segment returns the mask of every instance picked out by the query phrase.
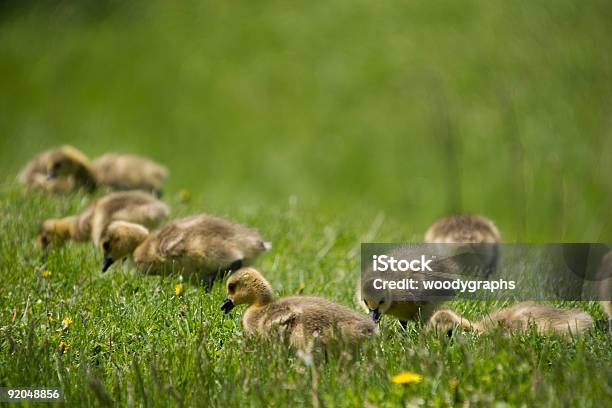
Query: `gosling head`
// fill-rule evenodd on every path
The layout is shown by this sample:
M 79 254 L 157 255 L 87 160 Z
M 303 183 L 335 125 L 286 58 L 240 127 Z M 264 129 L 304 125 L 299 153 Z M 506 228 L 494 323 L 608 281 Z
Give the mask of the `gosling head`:
M 43 251 L 43 261 L 47 255 L 50 248 L 56 248 L 60 247 L 70 238 L 72 225 L 71 221 L 72 217 L 68 217 L 63 219 L 47 219 L 41 223 L 37 237 L 37 242 Z
M 274 299 L 273 289 L 266 279 L 254 268 L 242 268 L 230 275 L 226 283 L 227 295 L 220 308 L 227 314 L 237 305 L 243 304 L 252 305 L 264 305 L 269 303 Z
M 361 301 L 362 301 L 371 319 L 376 323 L 378 323 L 383 315 L 388 311 L 392 304 L 389 294 L 385 291 L 375 290 L 373 284 L 373 279 L 364 282 L 361 287 L 360 292 Z
M 122 221 L 116 221 L 111 223 L 100 241 L 100 245 L 104 258 L 102 268 L 102 272 L 106 272 L 115 261 L 122 259 L 132 254 L 135 249 L 145 240 L 149 233 L 147 229 L 141 225 Z
M 430 319 L 428 323 L 428 328 L 435 330 L 439 333 L 446 333 L 450 337 L 452 336 L 453 332 L 456 327 L 461 326 L 468 328 L 471 326 L 470 322 L 455 312 L 450 310 L 440 310 L 435 313 Z
M 65 177 L 75 173 L 83 167 L 88 161 L 87 157 L 82 152 L 71 146 L 65 145 L 51 152 L 47 165 L 47 174 L 49 179 L 60 177 Z
M 368 299 L 363 299 L 364 304 L 368 310 L 368 313 L 370 317 L 375 323 L 379 322 L 382 316 L 389 308 L 391 302 L 384 299 L 385 298 L 375 299 L 370 298 Z

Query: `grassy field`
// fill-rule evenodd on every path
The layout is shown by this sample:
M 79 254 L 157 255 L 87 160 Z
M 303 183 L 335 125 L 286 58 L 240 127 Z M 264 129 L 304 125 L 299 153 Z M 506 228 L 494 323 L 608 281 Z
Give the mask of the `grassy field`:
M 225 294 L 220 283 L 208 295 L 202 288 L 188 284 L 180 297 L 174 291 L 180 277 L 143 277 L 126 264 L 105 275 L 100 273 L 101 255 L 90 245 L 71 244 L 49 256 L 44 277 L 34 238 L 41 219 L 79 211 L 91 198 L 78 194 L 67 197 L 23 196 L 13 180 L 22 165 L 37 151 L 70 142 L 93 157 L 107 151 L 135 152 L 153 157 L 172 169 L 165 196 L 175 216 L 207 211 L 256 227 L 275 247 L 257 262 L 280 296 L 303 291 L 355 307 L 353 293 L 359 273 L 360 242 L 420 241 L 429 223 L 451 211 L 475 211 L 494 218 L 507 242 L 612 241 L 612 163 L 612 49 L 606 46 L 612 36 L 612 8 L 607 1 L 390 1 L 380 2 L 336 0 L 325 2 L 137 2 L 122 7 L 114 2 L 49 2 L 36 6 L 5 2 L 0 13 L 0 386 L 58 386 L 72 405 L 159 406 L 281 406 L 296 405 L 345 406 L 600 406 L 612 397 L 612 338 L 597 330 L 575 339 L 529 334 L 461 335 L 449 340 L 410 326 L 406 333 L 391 319 L 382 319 L 381 336 L 357 353 L 337 352 L 326 360 L 314 351 L 314 360 L 278 345 L 246 338 L 240 325 L 240 309 L 225 317 L 218 308 Z M 456 301 L 452 306 L 469 317 L 481 316 L 491 305 Z M 389 378 L 405 370 L 424 376 L 420 384 L 396 385 Z M 600 319 L 603 314 L 596 304 L 577 304 Z M 189 192 L 189 202 L 179 200 L 181 190 Z

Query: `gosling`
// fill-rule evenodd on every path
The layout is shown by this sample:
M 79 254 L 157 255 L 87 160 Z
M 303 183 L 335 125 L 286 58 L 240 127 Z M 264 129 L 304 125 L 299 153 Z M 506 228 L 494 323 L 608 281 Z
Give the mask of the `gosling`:
M 227 314 L 237 305 L 244 304 L 248 306 L 242 318 L 243 326 L 247 334 L 263 338 L 286 338 L 292 346 L 298 349 L 304 349 L 312 343 L 326 345 L 335 338 L 349 345 L 356 345 L 364 340 L 377 334 L 376 324 L 366 317 L 344 306 L 319 297 L 293 296 L 275 299 L 271 284 L 254 268 L 243 268 L 229 276 L 226 284 L 227 296 L 220 308 Z
M 469 214 L 458 214 L 439 219 L 430 226 L 425 235 L 425 243 L 491 243 L 493 244 L 501 242 L 501 236 L 496 226 L 493 221 L 481 215 Z
M 441 310 L 435 313 L 428 322 L 428 328 L 452 335 L 453 329 L 459 326 L 467 330 L 474 331 L 480 334 L 493 331 L 498 327 L 514 331 L 526 331 L 533 324 L 539 333 L 553 333 L 561 335 L 581 334 L 594 324 L 592 317 L 586 312 L 576 309 L 566 309 L 558 308 L 548 305 L 531 302 L 522 302 L 510 307 L 498 310 L 474 323 L 451 310 Z
M 48 150 L 39 154 L 27 163 L 18 176 L 18 182 L 23 185 L 26 191 L 34 189 L 41 189 L 48 192 L 57 193 L 61 193 L 76 189 L 83 188 L 89 192 L 96 188 L 97 184 L 94 170 L 88 158 L 81 152 L 68 144 L 60 147 Z
M 257 231 L 221 218 L 205 214 L 201 214 L 173 221 L 152 234 L 143 226 L 127 222 L 115 222 L 110 225 L 103 238 L 101 244 L 104 255 L 103 273 L 116 261 L 131 255 L 138 269 L 146 274 L 164 274 L 170 272 L 184 273 L 186 277 L 204 281 L 207 290 L 211 289 L 215 278 L 226 272 L 234 271 L 253 262 L 259 254 L 271 248 L 270 244 L 265 242 Z
M 112 222 L 120 220 L 141 224 L 151 228 L 158 226 L 169 214 L 170 210 L 168 206 L 151 195 L 140 191 L 132 191 L 128 192 L 117 192 L 109 194 L 95 201 L 78 214 L 58 219 L 47 219 L 41 225 L 37 240 L 46 254 L 49 247 L 59 247 L 69 240 L 80 242 L 91 240 L 97 248 L 101 237 Z

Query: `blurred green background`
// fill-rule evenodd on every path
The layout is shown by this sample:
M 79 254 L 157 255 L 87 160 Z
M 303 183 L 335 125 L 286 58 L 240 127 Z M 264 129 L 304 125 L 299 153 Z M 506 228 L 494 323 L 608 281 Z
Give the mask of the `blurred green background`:
M 318 386 L 299 356 L 271 344 L 248 339 L 240 327 L 240 312 L 224 317 L 218 309 L 225 294 L 220 282 L 209 295 L 198 286 L 186 284 L 183 296 L 174 295 L 178 276 L 154 278 L 131 273 L 129 264 L 110 274 L 100 274 L 100 256 L 91 245 L 68 245 L 52 255 L 44 266 L 52 274 L 43 279 L 34 239 L 40 220 L 78 212 L 91 198 L 78 194 L 68 198 L 33 194 L 23 198 L 13 184 L 20 169 L 35 153 L 67 142 L 93 158 L 107 151 L 140 153 L 166 164 L 172 172 L 164 195 L 177 217 L 205 210 L 257 228 L 275 247 L 257 263 L 279 294 L 316 294 L 353 307 L 361 241 L 418 241 L 434 219 L 455 211 L 479 212 L 496 220 L 506 242 L 612 241 L 612 3 L 608 0 L 439 0 L 215 1 L 0 0 L 0 352 L 0 383 L 12 386 L 58 385 L 71 405 L 176 405 L 175 399 L 208 406 L 306 406 L 319 394 L 322 406 L 490 406 L 594 406 L 610 398 L 610 337 L 601 330 L 567 342 L 551 336 L 499 334 L 446 341 L 412 326 L 405 333 L 393 319 L 382 320 L 380 340 L 368 345 L 358 360 L 330 359 L 321 367 Z M 480 318 L 493 304 L 459 301 L 450 306 L 470 318 Z M 390 383 L 390 376 L 406 370 L 424 375 L 423 383 L 401 386 Z M 597 303 L 567 305 L 587 310 L 597 319 L 604 317 Z M 192 193 L 190 203 L 179 202 L 183 189 Z M 66 316 L 75 321 L 71 328 L 61 328 Z M 60 341 L 71 349 L 57 352 Z
M 452 211 L 478 211 L 496 220 L 508 241 L 612 241 L 612 225 L 609 220 L 612 197 L 612 46 L 612 4 L 608 1 L 535 0 L 403 1 L 336 0 L 332 1 L 204 1 L 142 2 L 94 1 L 0 2 L 0 175 L 11 182 L 22 165 L 38 151 L 68 142 L 93 157 L 108 151 L 132 152 L 150 156 L 170 166 L 169 195 L 186 188 L 212 212 L 223 212 L 223 208 L 285 205 L 291 196 L 320 213 L 337 214 L 342 219 L 385 215 L 392 225 L 407 231 L 397 237 L 417 238 L 435 218 Z

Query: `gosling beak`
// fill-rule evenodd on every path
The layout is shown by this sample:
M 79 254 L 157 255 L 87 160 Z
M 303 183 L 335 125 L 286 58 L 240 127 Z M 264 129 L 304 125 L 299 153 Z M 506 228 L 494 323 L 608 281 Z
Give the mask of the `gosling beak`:
M 43 248 L 43 253 L 41 257 L 41 262 L 44 263 L 45 263 L 48 257 L 49 249 L 48 245 Z
M 382 314 L 381 313 L 378 308 L 376 309 L 370 310 L 369 313 L 370 318 L 376 323 L 378 323 L 380 320 Z
M 102 272 L 106 272 L 113 263 L 114 261 L 110 256 L 106 255 L 105 254 L 103 261 L 102 268 Z
M 232 300 L 228 298 L 226 298 L 221 305 L 221 310 L 226 314 L 228 314 L 234 307 L 235 306 Z
M 47 173 L 47 180 L 55 179 L 57 177 L 57 173 L 54 171 L 52 170 Z

